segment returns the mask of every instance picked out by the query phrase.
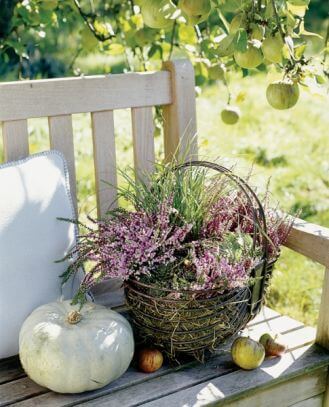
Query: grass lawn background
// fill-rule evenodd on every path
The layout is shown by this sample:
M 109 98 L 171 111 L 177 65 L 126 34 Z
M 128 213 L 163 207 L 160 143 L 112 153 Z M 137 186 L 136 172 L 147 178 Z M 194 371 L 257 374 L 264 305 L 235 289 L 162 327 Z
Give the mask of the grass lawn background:
M 200 156 L 209 160 L 219 158 L 223 164 L 236 163 L 238 171 L 242 173 L 249 170 L 254 163 L 253 184 L 262 190 L 271 176 L 271 190 L 274 200 L 279 200 L 285 210 L 301 210 L 304 219 L 329 227 L 329 130 L 328 97 L 321 97 L 302 92 L 301 99 L 295 108 L 284 112 L 274 110 L 266 103 L 265 92 L 267 80 L 263 74 L 232 81 L 233 100 L 239 93 L 244 92 L 245 100 L 239 104 L 242 114 L 240 122 L 234 126 L 227 126 L 220 120 L 220 112 L 226 101 L 226 91 L 223 85 L 214 85 L 206 89 L 197 100 L 198 127 Z M 268 303 L 277 310 L 311 325 L 315 325 L 319 306 L 324 268 L 285 248 L 275 270 Z M 79 200 L 79 209 L 82 219 L 87 213 L 96 216 L 95 208 L 94 179 L 92 160 L 92 145 L 89 115 L 74 115 L 73 120 L 75 142 Z M 130 111 L 125 110 L 115 112 L 115 123 L 118 166 L 122 169 L 133 163 Z M 47 118 L 29 121 L 31 153 L 49 149 L 47 134 Z M 162 139 L 159 135 L 156 139 L 156 151 L 159 158 L 163 157 L 163 144 Z

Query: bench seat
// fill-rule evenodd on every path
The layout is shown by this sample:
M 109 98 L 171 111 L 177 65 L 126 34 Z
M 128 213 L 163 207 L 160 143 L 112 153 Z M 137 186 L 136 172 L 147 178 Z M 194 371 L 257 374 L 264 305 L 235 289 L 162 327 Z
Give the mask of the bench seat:
M 17 357 L 0 361 L 0 406 L 12 405 L 25 407 L 44 406 L 54 407 L 79 405 L 88 406 L 118 406 L 123 407 L 144 405 L 150 407 L 181 407 L 209 405 L 243 407 L 275 407 L 294 406 L 299 407 L 322 406 L 326 387 L 329 358 L 329 352 L 317 345 L 312 344 L 315 338 L 315 329 L 304 325 L 300 322 L 265 307 L 261 312 L 246 328 L 246 333 L 257 340 L 261 334 L 270 330 L 283 334 L 290 350 L 281 358 L 267 359 L 260 368 L 253 371 L 244 371 L 236 367 L 231 361 L 229 350 L 230 344 L 225 345 L 204 365 L 193 362 L 174 368 L 167 366 L 152 374 L 144 374 L 131 367 L 122 377 L 100 390 L 76 395 L 56 394 L 39 386 L 26 377 Z

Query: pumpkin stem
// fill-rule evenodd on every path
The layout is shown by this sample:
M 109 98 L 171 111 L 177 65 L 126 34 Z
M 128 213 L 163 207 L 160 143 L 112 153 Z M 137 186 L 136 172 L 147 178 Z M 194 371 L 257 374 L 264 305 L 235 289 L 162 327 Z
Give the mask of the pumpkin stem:
M 67 317 L 67 322 L 70 324 L 76 324 L 81 321 L 82 317 L 81 313 L 77 312 L 79 311 L 72 310 L 74 311 L 70 311 Z

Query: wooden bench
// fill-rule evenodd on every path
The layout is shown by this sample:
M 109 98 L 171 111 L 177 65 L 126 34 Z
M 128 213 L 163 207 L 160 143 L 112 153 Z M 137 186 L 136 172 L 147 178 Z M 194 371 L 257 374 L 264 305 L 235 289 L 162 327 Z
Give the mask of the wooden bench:
M 218 350 L 214 357 L 204 365 L 193 362 L 174 368 L 167 366 L 152 374 L 142 374 L 132 367 L 118 380 L 98 391 L 74 395 L 56 394 L 35 384 L 24 374 L 17 357 L 0 361 L 0 406 L 13 404 L 19 406 L 70 406 L 82 404 L 100 406 L 190 406 L 213 405 L 261 407 L 266 406 L 275 407 L 294 406 L 303 407 L 329 405 L 328 389 L 329 341 L 329 229 L 297 220 L 286 245 L 326 267 L 318 326 L 316 330 L 286 316 L 282 316 L 266 307 L 247 327 L 248 334 L 257 339 L 265 331 L 272 330 L 283 334 L 289 346 L 289 351 L 280 359 L 267 359 L 260 369 L 248 372 L 239 369 L 231 362 L 228 343 Z M 189 157 L 197 155 L 195 102 L 193 69 L 189 61 L 182 60 L 166 63 L 163 71 L 144 74 L 133 73 L 129 74 L 7 83 L 0 84 L 0 110 L 5 162 L 28 156 L 29 150 L 27 119 L 48 116 L 50 147 L 63 152 L 69 164 L 72 190 L 77 207 L 72 120 L 73 113 L 91 113 L 94 161 L 98 212 L 101 216 L 115 197 L 115 189 L 103 188 L 101 179 L 117 185 L 113 109 L 131 108 L 134 155 L 134 163 L 137 177 L 145 170 L 151 170 L 154 155 L 152 106 L 162 106 L 164 117 L 164 142 L 166 159 L 183 152 L 189 146 Z M 108 291 L 101 288 L 96 292 L 96 301 L 122 309 L 122 295 L 108 295 Z

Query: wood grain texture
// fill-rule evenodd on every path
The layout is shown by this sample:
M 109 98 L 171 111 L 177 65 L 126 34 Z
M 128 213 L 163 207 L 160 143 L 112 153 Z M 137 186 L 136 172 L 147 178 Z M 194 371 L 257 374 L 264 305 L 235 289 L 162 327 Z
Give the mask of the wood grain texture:
M 318 323 L 317 328 L 317 334 L 316 341 L 322 346 L 329 350 L 329 270 L 328 267 L 325 271 L 323 286 L 321 300 Z
M 25 376 L 23 369 L 20 364 L 18 357 L 14 356 L 16 357 L 11 357 L 6 359 L 0 360 L 0 385 L 4 383 L 12 381 L 22 377 Z
M 26 398 L 27 397 L 31 397 L 39 395 L 48 391 L 44 388 L 38 385 L 28 378 L 25 377 L 20 379 L 3 384 L 0 388 L 0 407 L 1 407 L 16 403 Z
M 69 172 L 71 193 L 76 212 L 77 214 L 77 200 L 76 179 L 75 162 L 74 145 L 73 138 L 72 115 L 63 115 L 61 116 L 49 117 L 48 120 L 49 127 L 50 145 L 51 149 L 59 150 L 64 156 L 67 162 Z
M 80 113 L 84 113 L 125 108 L 161 105 L 171 103 L 170 73 L 161 71 L 152 73 L 139 73 L 117 74 L 71 78 L 10 82 L 0 84 L 0 121 L 13 120 Z
M 325 369 L 321 369 L 319 370 L 276 385 L 272 388 L 266 389 L 241 399 L 239 399 L 226 403 L 218 403 L 217 406 L 238 407 L 253 407 L 257 406 L 262 407 L 270 407 L 277 406 L 284 407 L 291 406 L 291 402 L 296 407 L 296 401 L 303 406 L 305 402 L 304 397 L 308 397 L 313 394 L 317 395 L 322 390 L 325 383 Z M 306 406 L 321 406 L 322 394 L 308 399 Z
M 266 306 L 263 306 L 260 311 L 248 324 L 248 326 L 252 326 L 261 323 L 263 323 L 272 319 L 277 318 L 282 316 L 279 313 L 272 309 Z
M 17 120 L 15 121 L 3 122 L 2 125 L 3 143 L 4 153 L 4 158 L 5 162 L 9 161 L 16 160 L 27 157 L 29 154 L 28 131 L 28 127 L 27 120 Z
M 190 61 L 186 60 L 177 60 L 164 62 L 163 69 L 169 71 L 171 75 L 172 103 L 163 107 L 164 125 L 164 147 L 166 160 L 169 161 L 174 157 L 186 161 L 197 158 L 197 138 L 196 115 L 194 70 Z
M 329 356 L 322 348 L 306 347 L 288 353 L 278 359 L 266 359 L 261 368 L 251 371 L 239 370 L 187 388 L 151 402 L 143 404 L 148 407 L 176 406 L 193 407 L 205 405 L 251 407 L 259 407 L 287 406 L 322 393 L 324 392 L 326 384 L 326 373 L 327 367 L 322 362 L 314 364 L 314 358 L 320 361 L 314 352 L 321 354 L 326 360 Z M 274 404 L 274 400 L 278 400 L 278 404 Z
M 323 407 L 323 401 L 324 399 L 323 394 L 320 394 L 320 395 L 313 397 L 310 398 L 294 404 L 290 407 Z
M 98 217 L 103 217 L 106 213 L 108 209 L 113 209 L 117 204 L 117 197 L 116 188 L 117 184 L 116 161 L 115 139 L 114 130 L 114 124 L 113 111 L 106 111 L 102 112 L 94 112 L 91 114 L 92 122 L 93 146 L 94 160 L 95 176 L 97 203 Z
M 151 107 L 143 107 L 141 108 L 135 108 L 131 109 L 132 119 L 133 148 L 134 152 L 134 163 L 136 178 L 146 181 L 149 173 L 153 171 L 154 167 L 155 159 L 154 136 L 154 130 L 153 113 Z
M 95 391 L 77 394 L 61 394 L 48 391 L 48 392 L 37 397 L 29 398 L 16 404 L 21 407 L 35 407 L 33 406 L 51 407 L 70 406 L 77 405 L 83 402 L 90 401 L 103 395 L 121 390 L 123 391 L 129 387 L 163 375 L 170 371 L 169 367 L 165 367 L 155 373 L 147 374 L 139 372 L 135 369 L 129 368 L 125 374 L 115 381 L 107 386 Z
M 295 218 L 295 223 L 291 231 L 285 244 L 285 246 L 325 266 L 329 268 L 329 228 L 327 228 Z
M 248 325 L 248 326 L 252 332 L 256 326 L 258 330 L 264 330 L 271 329 L 277 332 L 287 332 L 291 331 L 292 326 L 295 330 L 298 327 L 303 326 L 303 324 L 299 322 L 294 320 L 291 326 L 287 327 L 286 324 L 289 317 L 282 316 L 273 310 L 267 307 L 263 307 L 261 311 Z M 6 359 L 0 360 L 0 383 L 4 383 L 25 376 L 25 374 L 19 362 L 18 356 Z M 127 310 L 124 306 L 121 310 L 115 309 L 126 317 L 127 317 Z M 97 297 L 97 302 L 99 302 L 99 297 Z M 228 346 L 230 345 L 226 345 L 225 350 Z
M 132 368 L 118 380 L 95 392 L 76 395 L 61 395 L 50 392 L 18 403 L 19 406 L 30 407 L 37 405 L 53 407 L 76 405 L 88 401 L 87 405 L 124 405 L 125 407 L 151 401 L 155 397 L 162 397 L 212 379 L 237 371 L 237 367 L 232 364 L 229 352 L 231 342 L 228 342 L 211 360 L 203 366 L 195 362 L 175 368 L 166 366 L 154 374 L 149 375 L 141 373 Z M 249 333 L 256 336 L 271 329 L 277 328 L 276 331 L 282 333 L 286 341 L 290 344 L 294 341 L 293 348 L 298 347 L 300 353 L 293 353 L 296 360 L 313 349 L 302 344 L 307 341 L 308 328 L 297 328 L 292 332 L 287 326 L 287 317 L 271 317 L 270 320 L 255 324 L 258 332 Z M 270 366 L 273 374 L 279 377 L 283 374 L 287 364 L 280 364 L 276 366 Z M 311 369 L 311 363 L 319 363 L 324 356 L 329 364 L 329 355 L 321 351 L 319 355 L 319 359 L 315 358 L 310 364 Z M 294 363 L 290 357 L 290 362 Z
M 328 368 L 327 375 L 327 383 L 325 392 L 323 398 L 323 407 L 329 407 L 329 370 Z

